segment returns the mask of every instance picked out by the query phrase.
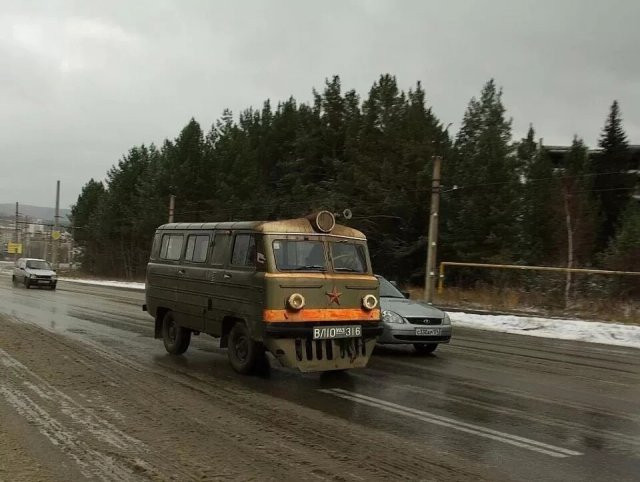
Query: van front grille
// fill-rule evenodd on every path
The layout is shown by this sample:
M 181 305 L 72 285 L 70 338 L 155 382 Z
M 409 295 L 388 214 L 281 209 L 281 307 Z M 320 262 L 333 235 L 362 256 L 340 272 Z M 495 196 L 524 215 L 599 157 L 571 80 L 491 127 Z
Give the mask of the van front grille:
M 339 358 L 354 358 L 360 356 L 366 356 L 366 345 L 364 339 L 360 338 L 333 340 L 313 340 L 310 337 L 302 339 L 299 338 L 295 339 L 295 347 L 296 357 L 299 362 L 304 359 L 308 361 L 314 360 L 333 360 Z

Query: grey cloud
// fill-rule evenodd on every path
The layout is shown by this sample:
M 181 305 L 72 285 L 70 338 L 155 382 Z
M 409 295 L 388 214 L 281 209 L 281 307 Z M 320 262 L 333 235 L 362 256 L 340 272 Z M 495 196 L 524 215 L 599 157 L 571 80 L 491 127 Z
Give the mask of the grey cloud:
M 302 2 L 293 0 L 216 2 L 148 0 L 132 2 L 0 2 L 0 201 L 51 205 L 56 178 L 63 180 L 63 204 L 73 204 L 82 185 L 91 177 L 102 179 L 107 169 L 134 144 L 156 142 L 175 135 L 192 115 L 207 129 L 227 106 L 235 112 L 250 106 L 259 106 L 267 98 L 277 101 L 292 95 L 303 102 L 311 99 L 311 87 L 321 87 L 325 78 L 339 73 L 346 88 L 356 88 L 363 96 L 380 73 L 394 73 L 405 90 L 421 80 L 436 115 L 458 127 L 468 101 L 491 76 L 504 88 L 504 101 L 514 121 L 514 139 L 523 136 L 530 122 L 547 143 L 568 143 L 575 132 L 594 145 L 612 99 L 620 100 L 630 140 L 640 144 L 640 65 L 637 61 L 639 3 L 631 1 L 493 1 L 489 2 L 355 1 Z

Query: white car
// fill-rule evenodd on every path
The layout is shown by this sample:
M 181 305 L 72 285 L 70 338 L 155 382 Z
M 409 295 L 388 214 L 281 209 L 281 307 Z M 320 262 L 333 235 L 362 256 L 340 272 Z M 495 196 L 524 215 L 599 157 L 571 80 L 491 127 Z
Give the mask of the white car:
M 17 261 L 13 271 L 12 280 L 14 285 L 21 283 L 27 288 L 34 286 L 42 287 L 44 286 L 48 287 L 52 290 L 56 290 L 57 280 L 57 275 L 48 262 L 42 259 L 28 258 L 20 258 Z

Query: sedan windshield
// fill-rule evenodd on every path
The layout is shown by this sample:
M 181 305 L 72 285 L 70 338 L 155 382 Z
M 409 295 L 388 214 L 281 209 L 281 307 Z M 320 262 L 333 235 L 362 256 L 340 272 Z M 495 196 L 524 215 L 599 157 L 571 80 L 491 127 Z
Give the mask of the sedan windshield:
M 40 269 L 47 270 L 51 269 L 51 267 L 48 262 L 47 262 L 43 260 L 31 260 L 26 262 L 26 267 L 32 269 Z
M 273 250 L 277 269 L 281 271 L 326 271 L 327 265 L 323 241 L 295 240 L 275 240 L 273 243 Z
M 380 289 L 380 297 L 397 298 L 405 298 L 400 291 L 387 280 L 385 278 L 379 277 Z

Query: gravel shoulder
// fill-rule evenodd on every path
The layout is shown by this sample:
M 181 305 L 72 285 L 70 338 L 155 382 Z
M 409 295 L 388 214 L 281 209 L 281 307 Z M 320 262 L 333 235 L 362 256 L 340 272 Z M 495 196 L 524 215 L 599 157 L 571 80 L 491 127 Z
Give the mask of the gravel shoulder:
M 0 366 L 0 398 L 3 438 L 0 444 L 0 478 L 11 480 L 63 480 L 59 471 L 52 470 L 52 462 L 69 469 L 66 480 L 315 480 L 399 480 L 462 480 L 497 479 L 494 471 L 490 477 L 479 467 L 472 467 L 452 454 L 407 445 L 401 437 L 366 427 L 244 387 L 231 379 L 217 377 L 215 382 L 200 371 L 191 372 L 187 358 L 177 360 L 162 356 L 152 359 L 145 354 L 145 345 L 134 348 L 129 356 L 105 349 L 103 345 L 90 345 L 0 315 Z M 13 418 L 17 423 L 4 423 Z M 28 426 L 29 433 L 19 426 Z

